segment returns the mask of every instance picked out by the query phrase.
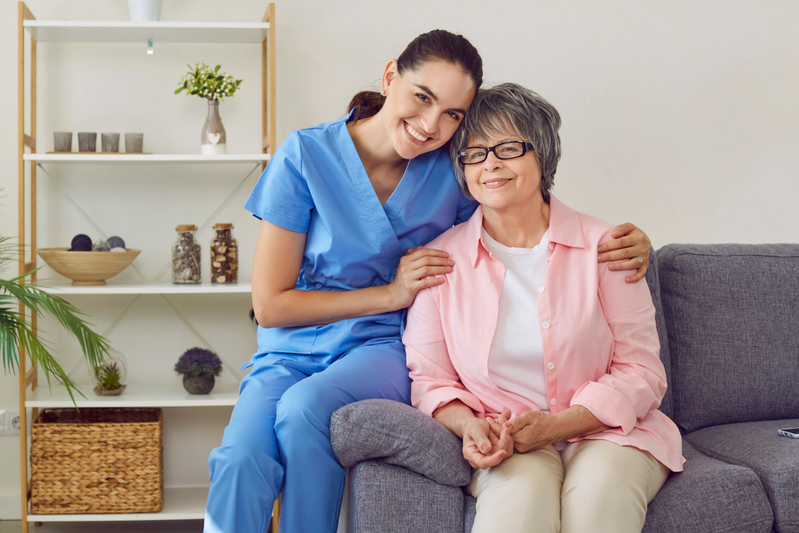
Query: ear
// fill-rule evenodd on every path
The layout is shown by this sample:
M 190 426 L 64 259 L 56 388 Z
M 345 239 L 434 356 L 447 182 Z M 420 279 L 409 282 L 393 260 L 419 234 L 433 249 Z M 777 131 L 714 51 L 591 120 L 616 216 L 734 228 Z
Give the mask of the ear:
M 388 92 L 389 87 L 393 81 L 399 77 L 397 61 L 392 59 L 386 66 L 381 80 L 381 90 Z

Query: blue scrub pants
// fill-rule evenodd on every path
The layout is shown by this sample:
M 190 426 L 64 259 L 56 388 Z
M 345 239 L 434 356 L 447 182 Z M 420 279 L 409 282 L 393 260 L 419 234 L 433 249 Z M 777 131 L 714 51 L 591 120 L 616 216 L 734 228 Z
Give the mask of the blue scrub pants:
M 238 400 L 220 446 L 211 452 L 209 462 L 211 482 L 204 525 L 204 533 L 234 533 L 267 532 L 274 500 L 283 492 L 279 533 L 336 533 L 346 474 L 331 448 L 329 426 L 332 413 L 344 405 L 364 399 L 383 398 L 410 404 L 410 382 L 403 344 L 396 342 L 358 346 L 337 359 L 327 356 L 271 354 L 257 359 L 251 371 L 242 381 Z

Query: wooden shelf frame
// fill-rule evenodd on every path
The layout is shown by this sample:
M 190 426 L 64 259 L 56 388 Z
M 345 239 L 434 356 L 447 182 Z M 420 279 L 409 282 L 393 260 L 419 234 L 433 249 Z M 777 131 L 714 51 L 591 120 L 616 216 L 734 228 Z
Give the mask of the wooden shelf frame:
M 148 38 L 160 42 L 204 43 L 260 43 L 262 59 L 262 130 L 260 155 L 233 155 L 197 158 L 186 154 L 141 156 L 86 156 L 96 163 L 221 163 L 260 163 L 264 169 L 276 147 L 276 88 L 275 5 L 270 3 L 260 23 L 155 22 L 141 23 L 118 21 L 38 21 L 24 1 L 18 1 L 18 220 L 19 276 L 37 269 L 37 164 L 44 162 L 87 162 L 82 156 L 37 153 L 37 128 L 37 37 L 43 42 L 139 42 Z M 28 533 L 29 522 L 54 521 L 123 520 L 171 520 L 203 517 L 206 489 L 173 490 L 179 507 L 175 512 L 140 515 L 29 515 L 30 485 L 28 479 L 27 391 L 30 386 L 33 398 L 38 398 L 38 375 L 36 367 L 27 368 L 27 354 L 20 348 L 19 359 L 19 401 L 21 422 L 20 441 L 21 532 Z M 25 132 L 26 104 L 25 77 L 26 62 L 30 67 L 30 133 Z M 125 289 L 137 294 L 172 294 L 167 287 L 138 286 Z M 200 406 L 203 402 L 193 401 L 169 400 L 170 405 Z M 217 292 L 247 292 L 250 284 L 242 284 L 235 288 L 222 289 Z M 39 407 L 33 405 L 50 405 L 44 400 L 32 402 L 32 418 L 37 418 Z M 30 199 L 30 229 L 26 231 L 26 198 Z M 30 58 L 25 58 L 26 34 L 30 39 Z M 229 393 L 222 401 L 226 406 L 236 403 Z M 26 163 L 29 164 L 30 188 L 26 190 Z M 31 311 L 31 322 L 35 331 L 38 317 Z M 97 294 L 122 294 L 116 288 Z M 190 512 L 183 512 L 183 500 L 189 501 Z M 27 311 L 21 303 L 18 310 L 23 314 Z M 84 294 L 64 288 L 65 293 Z M 194 289 L 191 293 L 215 291 Z M 36 283 L 36 272 L 28 279 Z

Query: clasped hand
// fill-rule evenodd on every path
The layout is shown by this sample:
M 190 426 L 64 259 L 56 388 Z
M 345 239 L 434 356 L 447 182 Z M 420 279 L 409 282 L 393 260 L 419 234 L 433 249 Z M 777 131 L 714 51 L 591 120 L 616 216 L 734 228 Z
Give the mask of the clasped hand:
M 553 443 L 551 428 L 553 417 L 541 411 L 527 411 L 514 418 L 510 418 L 510 411 L 506 410 L 495 419 L 488 416 L 485 420 L 477 418 L 471 419 L 465 428 L 463 436 L 463 454 L 472 467 L 484 469 L 496 466 L 514 453 L 525 453 Z

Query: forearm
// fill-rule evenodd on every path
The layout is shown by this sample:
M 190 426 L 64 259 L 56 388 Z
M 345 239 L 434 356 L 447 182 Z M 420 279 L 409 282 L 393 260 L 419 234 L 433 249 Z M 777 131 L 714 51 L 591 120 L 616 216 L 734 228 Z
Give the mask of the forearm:
M 554 423 L 552 427 L 553 434 L 551 438 L 551 442 L 557 442 L 573 438 L 583 437 L 609 429 L 609 427 L 600 422 L 588 409 L 580 405 L 575 405 L 567 409 L 551 416 L 553 417 Z
M 459 400 L 455 400 L 435 410 L 432 417 L 446 427 L 456 435 L 462 439 L 464 434 L 464 424 L 470 420 L 475 418 L 473 411 L 467 406 Z
M 263 327 L 291 327 L 327 324 L 345 319 L 387 313 L 401 308 L 393 300 L 385 285 L 347 291 L 324 291 L 320 290 L 310 291 L 291 289 L 269 296 L 258 296 L 254 289 L 253 294 L 253 308 L 259 324 Z

